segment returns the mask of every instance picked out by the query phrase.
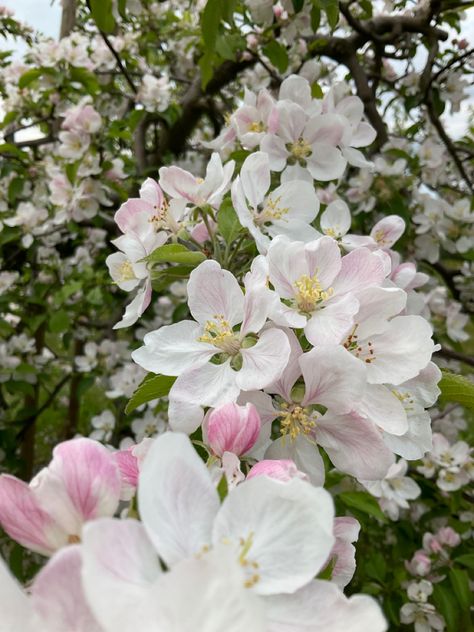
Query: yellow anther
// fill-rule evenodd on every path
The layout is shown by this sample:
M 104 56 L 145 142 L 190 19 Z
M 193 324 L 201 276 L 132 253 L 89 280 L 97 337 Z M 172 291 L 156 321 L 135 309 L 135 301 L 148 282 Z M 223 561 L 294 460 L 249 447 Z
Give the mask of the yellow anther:
M 279 206 L 281 195 L 275 199 L 268 198 L 265 206 L 263 210 L 256 216 L 255 221 L 256 224 L 262 224 L 269 221 L 274 220 L 279 220 L 283 218 L 289 211 L 289 207 L 283 207 Z
M 282 436 L 289 436 L 293 441 L 302 433 L 306 435 L 310 435 L 316 426 L 314 419 L 308 409 L 300 406 L 296 406 L 290 410 L 288 404 L 281 406 L 282 410 L 279 416 L 282 418 L 280 424 L 280 431 Z
M 127 260 L 120 265 L 119 270 L 120 281 L 127 281 L 132 280 L 136 278 L 131 262 Z
M 196 177 L 195 180 L 197 184 L 202 184 L 204 181 L 204 179 L 200 177 Z
M 293 156 L 298 160 L 303 159 L 310 155 L 312 151 L 311 145 L 301 137 L 297 141 L 291 144 L 290 151 Z
M 332 287 L 323 290 L 320 282 L 316 274 L 314 276 L 302 275 L 294 284 L 297 291 L 296 298 L 297 305 L 300 311 L 308 313 L 313 312 L 318 304 L 323 301 L 327 300 L 333 295 L 334 291 Z
M 214 320 L 207 320 L 204 327 L 204 333 L 198 339 L 198 341 L 210 344 L 220 349 L 230 355 L 235 355 L 240 351 L 241 345 L 239 340 L 233 331 L 228 321 L 224 317 L 223 315 L 214 315 Z
M 264 132 L 266 129 L 265 125 L 260 121 L 255 121 L 250 124 L 249 129 L 250 132 L 254 132 L 259 133 Z

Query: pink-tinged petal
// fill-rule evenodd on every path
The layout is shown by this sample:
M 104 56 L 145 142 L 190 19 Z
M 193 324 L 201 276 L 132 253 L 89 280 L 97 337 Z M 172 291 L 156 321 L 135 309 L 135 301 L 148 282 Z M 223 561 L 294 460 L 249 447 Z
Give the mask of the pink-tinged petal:
M 265 459 L 289 459 L 294 462 L 299 471 L 304 472 L 308 477 L 310 482 L 317 487 L 324 485 L 325 475 L 324 463 L 317 446 L 311 437 L 300 435 L 293 440 L 288 437 L 280 437 L 272 443 L 265 453 Z
M 138 483 L 139 468 L 138 467 L 138 459 L 132 452 L 134 446 L 127 449 L 118 451 L 113 453 L 113 457 L 116 462 L 119 469 L 123 484 L 129 486 L 136 487 Z
M 283 330 L 275 328 L 271 328 L 264 331 L 260 336 L 256 344 L 252 347 L 241 349 L 242 363 L 242 367 L 236 376 L 236 382 L 241 390 L 252 390 L 264 388 L 279 379 L 288 361 L 290 352 L 290 345 L 288 338 Z
M 128 327 L 135 323 L 148 307 L 151 301 L 152 289 L 151 280 L 147 279 L 145 286 L 137 292 L 135 297 L 127 306 L 122 320 L 114 325 L 113 329 L 119 329 Z
M 0 477 L 0 524 L 10 537 L 24 546 L 43 555 L 51 555 L 54 551 L 67 543 L 67 534 L 56 524 L 54 520 L 45 510 L 35 496 L 29 485 L 12 476 L 3 473 Z
M 399 216 L 395 215 L 391 215 L 385 217 L 374 225 L 371 231 L 370 235 L 377 243 L 382 248 L 389 248 L 401 237 L 405 230 L 406 226 L 405 221 Z
M 295 142 L 301 137 L 306 121 L 306 114 L 302 107 L 299 105 L 290 101 L 280 101 L 276 106 L 278 113 L 279 120 L 278 135 L 286 143 L 291 143 Z M 263 152 L 267 150 L 262 147 Z
M 363 396 L 366 384 L 366 371 L 364 366 L 341 346 L 337 345 L 327 345 L 314 348 L 300 357 L 299 361 L 305 384 L 305 394 L 301 405 L 320 404 L 332 411 L 343 413 L 351 411 Z
M 367 418 L 383 430 L 395 435 L 404 435 L 408 430 L 408 425 L 407 414 L 400 398 L 387 387 L 382 385 L 367 384 L 365 393 L 362 400 L 356 403 L 354 407 L 361 415 Z
M 373 163 L 367 159 L 361 151 L 352 147 L 344 147 L 342 150 L 342 154 L 349 164 L 358 168 L 373 169 Z
M 31 603 L 26 594 L 1 557 L 0 558 L 0 611 L 1 615 L 0 624 L 0 628 L 2 632 L 33 632 L 38 629 L 33 624 L 33 613 Z
M 132 352 L 132 360 L 147 370 L 158 374 L 171 375 L 178 375 L 190 367 L 197 367 L 206 364 L 209 358 L 218 350 L 214 347 L 198 340 L 202 333 L 202 328 L 192 320 L 185 320 L 171 325 L 162 327 L 145 335 L 144 340 L 145 345 Z
M 437 400 L 441 392 L 438 385 L 442 377 L 441 369 L 433 362 L 430 362 L 416 377 L 404 383 L 403 388 L 414 394 L 418 401 L 426 408 L 432 406 Z
M 360 122 L 364 112 L 364 108 L 362 100 L 359 97 L 351 95 L 344 98 L 337 104 L 336 109 L 337 114 L 347 118 L 352 127 L 356 127 Z
M 341 143 L 348 128 L 347 122 L 340 116 L 336 114 L 323 114 L 325 115 L 315 116 L 309 121 L 305 128 L 304 137 L 311 144 L 322 144 L 334 147 Z
M 147 178 L 141 187 L 139 192 L 140 198 L 147 202 L 157 211 L 162 207 L 164 200 L 163 192 L 161 188 L 157 182 L 151 178 Z
M 165 433 L 158 437 L 150 449 L 144 462 L 140 475 L 138 494 L 139 511 L 147 533 L 159 554 L 167 565 L 172 565 L 183 559 L 201 553 L 203 548 L 211 543 L 211 533 L 212 525 L 219 507 L 219 498 L 206 467 L 194 449 L 188 437 L 180 433 Z
M 353 328 L 355 320 L 355 316 L 359 307 L 359 302 L 352 294 L 348 294 L 339 299 L 332 301 L 321 309 L 314 312 L 304 328 L 306 337 L 311 344 L 316 345 L 337 344 L 344 340 Z
M 137 198 L 131 198 L 121 206 L 115 214 L 114 219 L 122 233 L 139 233 L 142 226 L 142 222 L 141 213 L 150 218 L 154 213 L 153 205 L 151 205 L 148 201 Z
M 288 150 L 286 148 L 284 140 L 273 134 L 266 134 L 263 138 L 260 145 L 261 150 L 267 154 L 268 154 L 270 167 L 272 171 L 282 171 L 285 167 L 288 154 Z
M 395 453 L 409 460 L 416 460 L 421 458 L 432 449 L 432 442 L 431 419 L 428 412 L 425 411 L 408 417 L 408 430 L 404 435 L 398 436 L 383 432 L 384 443 Z
M 398 385 L 417 376 L 421 370 L 427 366 L 435 350 L 435 346 L 431 338 L 432 334 L 432 327 L 422 316 L 410 315 L 408 316 L 397 316 L 388 323 L 386 330 L 382 333 L 373 337 L 374 360 L 367 365 L 368 382 L 375 384 L 386 383 Z
M 86 599 L 83 589 L 81 576 L 82 560 L 80 547 L 76 545 L 62 550 L 55 554 L 35 578 L 31 588 L 31 602 L 45 630 L 49 632 L 64 632 L 69 629 L 75 632 L 105 632 L 94 616 Z
M 251 206 L 255 209 L 262 203 L 266 193 L 270 187 L 271 181 L 268 156 L 265 152 L 258 151 L 250 155 L 244 162 L 241 169 L 240 176 L 245 195 Z
M 58 444 L 53 451 L 53 458 L 47 470 L 48 475 L 36 480 L 34 490 L 36 497 L 40 499 L 49 512 L 60 524 L 67 509 L 62 509 L 61 498 L 52 498 L 52 491 L 62 485 L 68 497 L 71 504 L 70 510 L 75 513 L 76 520 L 79 525 L 88 520 L 100 517 L 113 515 L 117 509 L 120 497 L 121 485 L 120 473 L 111 452 L 99 443 L 86 438 L 78 438 Z M 49 483 L 53 478 L 58 481 L 58 485 Z M 75 530 L 71 535 L 80 535 Z
M 346 160 L 339 149 L 329 144 L 319 142 L 312 146 L 312 153 L 307 160 L 307 169 L 315 180 L 324 181 L 328 181 L 338 179 L 343 174 L 347 164 Z
M 388 320 L 402 312 L 406 305 L 407 299 L 407 295 L 402 289 L 391 287 L 378 287 L 374 286 L 366 289 L 357 294 L 360 305 L 359 310 L 354 319 L 357 324 L 357 328 L 356 333 L 359 340 L 364 340 L 376 334 L 384 331 Z
M 322 287 L 326 288 L 330 286 L 336 277 L 340 273 L 342 262 L 338 244 L 335 240 L 328 236 L 324 236 L 319 239 L 305 245 L 304 252 L 308 270 L 308 276 L 312 277 L 316 276 Z
M 267 387 L 266 386 L 266 391 L 270 393 L 275 393 L 281 395 L 285 401 L 290 402 L 292 399 L 291 392 L 293 387 L 301 374 L 301 369 L 299 363 L 299 359 L 303 353 L 303 351 L 296 335 L 291 329 L 284 329 L 290 344 L 290 355 L 286 366 L 280 378 Z
M 332 416 L 327 415 L 318 420 L 315 431 L 317 442 L 324 448 L 334 465 L 340 470 L 361 479 L 374 480 L 384 478 L 390 466 L 395 461 L 392 452 L 386 447 L 381 434 L 372 423 L 354 413 L 344 415 Z
M 155 616 L 148 617 L 157 627 L 131 627 L 123 632 L 135 632 L 139 629 L 148 632 L 265 632 L 263 603 L 254 592 L 245 587 L 245 576 L 243 567 L 236 561 L 235 553 L 230 546 L 222 545 L 197 559 L 187 559 L 174 566 L 170 573 L 165 573 L 157 584 L 154 593 L 150 595 L 150 601 L 155 605 Z
M 264 476 L 257 476 L 244 482 L 231 491 L 225 499 L 214 522 L 212 540 L 215 545 L 225 541 L 237 551 L 241 550 L 243 536 L 252 534 L 246 557 L 249 563 L 249 572 L 253 575 L 252 562 L 258 564 L 259 580 L 253 585 L 253 590 L 260 595 L 293 592 L 311 580 L 325 562 L 334 543 L 332 532 L 334 515 L 333 501 L 329 493 L 297 478 L 284 482 Z
M 333 564 L 331 576 L 331 581 L 335 583 L 342 589 L 351 581 L 356 569 L 355 552 L 355 548 L 352 543 L 358 540 L 360 529 L 360 524 L 355 518 L 349 517 L 336 517 L 334 523 L 334 533 L 336 540 L 330 555 L 329 562 Z
M 380 607 L 374 598 L 363 595 L 355 595 L 347 598 L 339 587 L 330 582 L 314 580 L 293 594 L 287 595 L 276 595 L 266 599 L 267 613 L 267 632 L 342 632 L 385 632 L 388 628 Z
M 190 234 L 192 238 L 198 242 L 198 243 L 202 244 L 211 239 L 208 229 L 204 222 L 200 222 L 193 228 Z
M 270 422 L 277 418 L 278 412 L 273 405 L 273 401 L 270 395 L 261 391 L 242 391 L 237 399 L 237 403 L 240 405 L 251 403 L 255 406 L 264 425 L 270 425 Z
M 176 413 L 182 404 L 186 410 L 187 405 L 194 406 L 205 406 L 216 407 L 220 405 L 237 399 L 240 389 L 236 382 L 238 373 L 230 365 L 230 359 L 221 364 L 208 363 L 197 368 L 189 369 L 181 374 L 174 383 L 170 391 L 169 398 L 173 400 Z M 173 429 L 189 432 L 187 419 L 180 421 L 175 417 L 175 413 L 171 410 L 170 422 Z M 192 415 L 192 421 L 197 420 L 197 410 Z
M 191 202 L 195 203 L 199 187 L 199 184 L 196 178 L 188 172 L 176 166 L 172 166 L 170 167 L 161 167 L 159 171 L 159 183 L 162 189 L 170 196 L 174 198 L 182 198 Z
M 230 452 L 238 456 L 245 454 L 253 447 L 260 433 L 261 423 L 260 417 L 255 407 L 249 403 L 245 406 L 240 406 L 234 403 L 227 403 L 211 411 L 206 418 L 205 429 L 208 444 L 216 456 L 221 456 L 226 452 Z
M 235 277 L 228 270 L 223 270 L 217 262 L 212 260 L 207 260 L 202 263 L 191 273 L 187 288 L 189 309 L 194 318 L 199 322 L 204 324 L 208 320 L 215 320 L 217 316 L 225 319 L 231 327 L 243 320 L 244 295 Z
M 385 277 L 385 270 L 383 260 L 376 254 L 365 248 L 360 248 L 349 253 L 342 258 L 342 263 L 340 272 L 333 284 L 334 293 L 338 295 L 360 291 L 370 286 L 381 284 Z
M 296 465 L 292 460 L 286 459 L 272 460 L 266 459 L 259 462 L 252 466 L 247 475 L 247 480 L 257 476 L 266 476 L 283 482 L 287 482 L 293 478 L 299 478 L 303 480 L 308 480 L 306 474 L 297 469 Z
M 350 143 L 352 147 L 365 147 L 371 144 L 375 140 L 377 133 L 375 129 L 371 125 L 364 121 L 362 121 L 357 127 L 355 131 L 352 136 Z
M 132 618 L 137 630 L 155 630 L 149 618 L 150 612 L 145 606 L 150 596 L 150 589 L 161 575 L 161 569 L 156 552 L 141 522 L 129 519 L 112 519 L 104 518 L 87 524 L 84 530 L 82 550 L 83 562 L 82 574 L 84 590 L 92 611 L 105 630 L 133 630 L 128 626 Z M 133 618 L 126 613 L 133 613 Z
M 244 310 L 244 314 L 240 332 L 241 339 L 249 333 L 257 333 L 262 329 L 271 313 L 278 309 L 280 302 L 278 295 L 273 291 L 269 289 L 267 282 L 268 276 L 268 265 L 266 259 L 260 254 L 252 263 L 251 270 L 245 276 L 244 281 L 245 287 Z
M 268 250 L 267 257 L 270 281 L 281 298 L 293 299 L 295 295 L 295 288 L 294 284 L 302 275 L 309 274 L 308 267 L 305 256 L 305 249 L 310 245 L 302 242 L 293 242 L 285 237 L 281 236 L 275 238 L 272 242 Z
M 322 214 L 320 221 L 321 228 L 324 233 L 337 238 L 346 234 L 350 228 L 351 224 L 351 215 L 348 206 L 343 200 L 337 199 L 330 203 Z
M 311 89 L 308 81 L 304 78 L 297 75 L 291 75 L 282 82 L 279 92 L 279 101 L 288 100 L 296 103 L 304 109 L 309 108 L 312 103 Z

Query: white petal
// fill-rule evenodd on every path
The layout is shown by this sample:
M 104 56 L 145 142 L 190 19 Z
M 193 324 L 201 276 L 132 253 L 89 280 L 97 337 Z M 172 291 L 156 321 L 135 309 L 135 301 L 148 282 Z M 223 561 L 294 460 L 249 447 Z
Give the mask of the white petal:
M 264 595 L 295 591 L 308 582 L 319 571 L 326 560 L 334 542 L 332 533 L 334 514 L 333 502 L 329 494 L 321 488 L 317 488 L 296 478 L 284 483 L 260 475 L 241 484 L 227 496 L 214 523 L 213 543 L 230 542 L 238 551 L 241 547 L 242 538 L 251 542 L 247 559 L 259 565 L 250 573 L 258 572 L 259 579 L 254 586 L 256 593 Z
M 265 195 L 270 187 L 271 181 L 268 155 L 260 150 L 251 154 L 244 162 L 241 169 L 240 176 L 244 192 L 252 208 L 256 209 L 258 205 L 262 203 Z
M 185 320 L 174 324 L 162 327 L 145 335 L 144 340 L 145 345 L 132 352 L 132 359 L 143 368 L 158 374 L 171 375 L 179 375 L 188 368 L 202 366 L 218 350 L 212 346 L 198 341 L 199 336 L 202 335 L 202 327 L 194 321 Z
M 243 317 L 243 311 L 244 295 L 235 277 L 228 270 L 223 270 L 217 262 L 212 260 L 207 260 L 202 263 L 191 273 L 187 288 L 189 309 L 194 318 L 200 323 L 204 323 L 208 320 L 214 320 L 217 314 L 228 321 L 231 327 L 241 322 Z
M 282 329 L 272 328 L 266 330 L 261 334 L 257 343 L 252 347 L 241 350 L 243 362 L 242 368 L 237 374 L 236 381 L 238 386 L 243 390 L 252 390 L 264 388 L 272 383 L 280 377 L 288 361 L 290 350 L 290 344 L 286 335 Z
M 210 544 L 212 523 L 219 507 L 219 498 L 210 478 L 208 470 L 196 452 L 187 436 L 179 433 L 165 433 L 156 439 L 148 452 L 141 470 L 138 489 L 138 502 L 140 514 L 147 532 L 156 549 L 167 565 L 172 565 L 180 560 L 198 553 L 206 546 Z
M 303 435 L 298 435 L 294 441 L 287 437 L 280 437 L 275 440 L 268 449 L 265 454 L 265 459 L 289 459 L 293 461 L 298 469 L 308 475 L 309 479 L 314 486 L 321 486 L 324 484 L 325 476 L 324 462 L 319 452 L 317 445 Z

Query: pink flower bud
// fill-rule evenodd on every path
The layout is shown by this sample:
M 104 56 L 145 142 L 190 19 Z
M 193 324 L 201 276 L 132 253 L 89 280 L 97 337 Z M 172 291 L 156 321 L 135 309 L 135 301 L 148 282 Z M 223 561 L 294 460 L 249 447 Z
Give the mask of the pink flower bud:
M 229 403 L 213 410 L 208 416 L 205 424 L 207 437 L 208 442 L 212 450 L 217 456 L 221 456 L 226 452 L 231 452 L 239 456 L 249 451 L 256 442 L 260 432 L 261 424 L 260 417 L 254 405 L 248 402 L 245 406 L 240 406 L 234 403 Z
M 257 476 L 264 475 L 281 481 L 286 482 L 294 478 L 299 478 L 304 480 L 308 480 L 308 477 L 302 472 L 298 470 L 294 462 L 291 460 L 280 459 L 282 460 L 264 460 L 257 463 L 252 467 L 247 475 L 247 479 Z
M 444 545 L 451 547 L 455 547 L 459 545 L 461 541 L 459 534 L 454 531 L 451 527 L 445 527 L 438 530 L 436 535 L 439 542 Z
M 273 7 L 273 11 L 274 15 L 277 20 L 281 18 L 284 12 L 284 10 L 282 6 L 278 4 Z
M 409 572 L 413 575 L 418 576 L 426 576 L 429 572 L 431 568 L 431 560 L 429 556 L 422 550 L 418 550 L 414 555 L 410 562 L 406 563 L 406 567 Z

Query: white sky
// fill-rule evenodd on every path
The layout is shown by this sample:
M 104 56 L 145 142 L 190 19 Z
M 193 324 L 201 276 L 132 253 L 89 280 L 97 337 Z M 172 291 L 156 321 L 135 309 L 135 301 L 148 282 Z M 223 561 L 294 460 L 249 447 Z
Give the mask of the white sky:
M 61 11 L 61 0 L 0 0 L 0 4 L 12 10 L 20 21 L 33 26 L 46 35 L 57 38 L 59 34 L 59 30 Z M 444 115 L 443 120 L 449 134 L 455 138 L 459 138 L 466 131 L 469 107 L 474 106 L 474 81 L 469 90 L 470 98 L 463 101 L 461 105 L 461 111 L 453 115 Z M 461 35 L 457 36 L 453 31 L 453 36 L 464 37 L 472 47 L 474 41 L 474 8 L 467 11 L 467 16 L 463 23 Z M 5 46 L 4 42 L 0 41 L 0 48 L 6 48 L 15 49 L 17 55 L 21 55 L 22 51 L 18 44 L 12 41 Z

